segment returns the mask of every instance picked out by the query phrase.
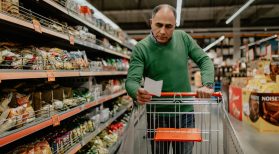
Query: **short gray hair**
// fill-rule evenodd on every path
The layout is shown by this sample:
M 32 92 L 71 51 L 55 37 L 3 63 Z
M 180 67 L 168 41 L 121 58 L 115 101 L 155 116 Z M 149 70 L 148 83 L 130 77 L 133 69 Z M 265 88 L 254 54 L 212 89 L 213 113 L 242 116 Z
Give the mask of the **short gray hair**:
M 152 10 L 152 19 L 156 14 L 157 12 L 163 8 L 167 7 L 168 8 L 172 11 L 176 19 L 176 10 L 173 6 L 166 4 L 161 4 L 157 6 Z

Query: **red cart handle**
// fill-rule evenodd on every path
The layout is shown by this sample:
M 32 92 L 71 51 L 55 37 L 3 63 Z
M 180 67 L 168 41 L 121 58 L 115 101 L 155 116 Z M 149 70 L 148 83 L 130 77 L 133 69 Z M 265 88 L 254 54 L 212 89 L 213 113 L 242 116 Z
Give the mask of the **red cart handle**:
M 162 91 L 161 96 L 197 96 L 197 93 L 195 92 L 163 92 Z M 214 92 L 212 95 L 212 96 L 217 97 L 222 97 L 222 93 L 220 92 Z

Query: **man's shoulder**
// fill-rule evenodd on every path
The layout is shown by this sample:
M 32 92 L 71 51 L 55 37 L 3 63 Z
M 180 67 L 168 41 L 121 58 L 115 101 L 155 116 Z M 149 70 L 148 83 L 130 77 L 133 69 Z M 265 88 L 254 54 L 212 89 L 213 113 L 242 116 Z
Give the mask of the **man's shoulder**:
M 188 35 L 185 31 L 181 30 L 175 30 L 174 33 L 175 35 L 179 35 L 182 36 L 180 35 L 188 37 L 189 33 Z
M 149 35 L 147 36 L 136 44 L 135 47 L 136 48 L 143 48 L 149 45 L 150 43 L 150 37 L 149 39 L 150 36 Z

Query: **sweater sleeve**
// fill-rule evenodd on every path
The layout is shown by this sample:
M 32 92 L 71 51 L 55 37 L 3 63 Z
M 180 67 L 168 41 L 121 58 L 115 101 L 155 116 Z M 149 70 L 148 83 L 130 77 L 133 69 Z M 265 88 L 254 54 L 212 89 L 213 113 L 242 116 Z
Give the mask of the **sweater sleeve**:
M 204 85 L 209 84 L 213 84 L 214 82 L 214 66 L 210 58 L 196 42 L 196 41 L 192 39 L 192 37 L 185 33 L 185 35 L 184 39 L 188 39 L 186 40 L 188 48 L 188 54 L 191 59 L 198 65 L 201 71 L 202 83 Z
M 140 89 L 140 84 L 142 79 L 144 68 L 144 62 L 142 54 L 140 52 L 140 47 L 139 49 L 136 45 L 134 49 L 133 49 L 131 58 L 130 62 L 130 66 L 128 72 L 127 79 L 125 85 L 127 92 L 133 99 L 136 99 L 136 94 L 139 87 Z

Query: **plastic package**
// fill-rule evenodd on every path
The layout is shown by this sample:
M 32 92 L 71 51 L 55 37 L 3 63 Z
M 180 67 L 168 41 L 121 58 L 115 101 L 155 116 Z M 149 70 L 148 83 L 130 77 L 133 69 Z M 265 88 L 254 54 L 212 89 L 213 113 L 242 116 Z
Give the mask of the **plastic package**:
M 106 109 L 101 110 L 100 115 L 100 122 L 106 122 L 109 118 L 109 114 L 110 112 L 108 108 L 104 108 Z

